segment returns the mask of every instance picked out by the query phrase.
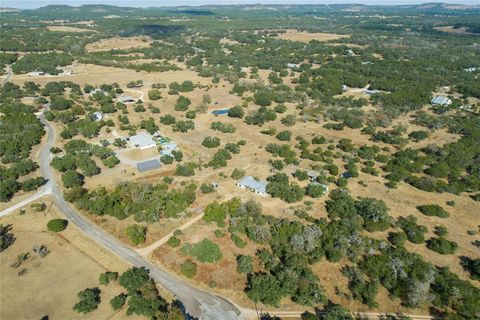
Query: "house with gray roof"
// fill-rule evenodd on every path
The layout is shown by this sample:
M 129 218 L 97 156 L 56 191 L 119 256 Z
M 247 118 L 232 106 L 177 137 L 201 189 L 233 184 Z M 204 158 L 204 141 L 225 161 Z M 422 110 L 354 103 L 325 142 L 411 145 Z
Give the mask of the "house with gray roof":
M 452 102 L 449 98 L 442 96 L 436 96 L 431 100 L 431 104 L 434 105 L 447 106 L 451 104 Z
M 133 97 L 126 95 L 119 95 L 117 98 L 118 101 L 125 104 L 131 103 L 135 103 L 136 101 Z
M 240 180 L 236 183 L 237 187 L 241 188 L 242 189 L 248 189 L 254 192 L 259 195 L 266 196 L 268 195 L 266 191 L 266 189 L 267 183 L 262 181 L 257 180 L 251 176 L 246 176 Z

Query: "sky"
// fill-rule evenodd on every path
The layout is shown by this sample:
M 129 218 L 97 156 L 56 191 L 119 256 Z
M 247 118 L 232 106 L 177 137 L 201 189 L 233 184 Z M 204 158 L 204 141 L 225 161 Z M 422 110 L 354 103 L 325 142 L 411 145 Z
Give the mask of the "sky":
M 156 0 L 69 0 L 0 0 L 0 7 L 6 7 L 24 9 L 31 9 L 41 7 L 50 4 L 67 4 L 72 6 L 76 6 L 84 4 L 105 4 L 121 6 L 143 7 L 160 6 L 193 5 L 216 4 L 252 4 L 256 3 L 273 4 L 321 4 L 326 3 L 330 4 L 337 3 L 351 3 L 374 4 L 419 4 L 429 2 L 438 2 L 468 4 L 480 4 L 480 0 L 392 0 L 318 0 L 314 1 L 310 0 Z

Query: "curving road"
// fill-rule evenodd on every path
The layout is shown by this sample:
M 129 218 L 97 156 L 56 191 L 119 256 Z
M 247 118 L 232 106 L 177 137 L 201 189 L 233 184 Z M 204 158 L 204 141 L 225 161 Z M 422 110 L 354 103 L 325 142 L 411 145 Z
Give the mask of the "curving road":
M 41 121 L 45 126 L 47 134 L 47 139 L 40 155 L 40 167 L 42 174 L 49 182 L 54 203 L 65 215 L 68 219 L 84 232 L 89 237 L 102 246 L 119 256 L 133 265 L 140 267 L 142 266 L 150 270 L 150 276 L 183 302 L 189 314 L 200 319 L 224 320 L 244 318 L 241 310 L 232 303 L 225 299 L 214 295 L 194 287 L 173 276 L 147 261 L 134 250 L 126 246 L 81 215 L 68 203 L 64 199 L 60 188 L 54 178 L 50 164 L 51 159 L 50 148 L 54 145 L 56 133 L 54 128 L 47 122 L 42 113 L 39 117 Z

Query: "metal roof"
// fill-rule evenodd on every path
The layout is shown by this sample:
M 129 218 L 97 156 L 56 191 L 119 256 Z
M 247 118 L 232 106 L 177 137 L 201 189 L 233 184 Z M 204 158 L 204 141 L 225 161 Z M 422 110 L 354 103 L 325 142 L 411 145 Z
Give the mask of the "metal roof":
M 161 164 L 159 160 L 157 159 L 151 159 L 153 160 L 149 160 L 142 162 L 137 163 L 137 168 L 140 172 L 144 172 L 150 170 L 156 169 L 161 167 Z
M 449 98 L 442 96 L 436 96 L 431 100 L 431 104 L 443 105 L 447 105 L 451 103 L 451 100 Z
M 266 194 L 266 188 L 267 184 L 266 182 L 262 182 L 257 180 L 251 176 L 247 176 L 237 182 L 237 185 L 249 188 L 262 193 Z
M 142 134 L 139 134 L 132 136 L 129 137 L 129 141 L 134 145 L 140 148 L 150 147 L 151 146 L 155 146 L 156 144 L 151 135 L 144 133 L 140 133 Z

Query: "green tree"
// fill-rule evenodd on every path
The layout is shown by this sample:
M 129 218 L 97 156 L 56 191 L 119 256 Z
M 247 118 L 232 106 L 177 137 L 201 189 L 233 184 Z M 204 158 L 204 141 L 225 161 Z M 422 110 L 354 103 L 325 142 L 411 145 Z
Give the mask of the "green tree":
M 91 312 L 97 309 L 101 301 L 101 290 L 98 288 L 88 288 L 78 293 L 79 301 L 74 305 L 73 310 L 77 312 L 86 314 Z
M 146 239 L 146 237 L 147 227 L 136 224 L 130 226 L 126 229 L 126 233 L 130 240 L 134 245 L 138 245 L 144 243 Z
M 47 229 L 52 232 L 60 232 L 66 229 L 66 228 L 68 224 L 68 220 L 60 219 L 51 219 L 47 224 Z

